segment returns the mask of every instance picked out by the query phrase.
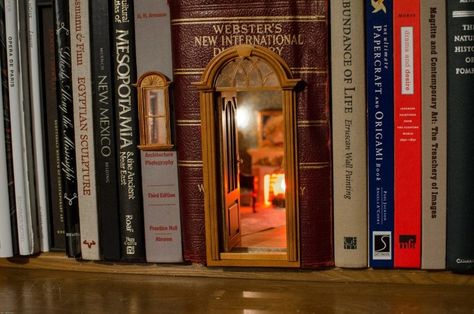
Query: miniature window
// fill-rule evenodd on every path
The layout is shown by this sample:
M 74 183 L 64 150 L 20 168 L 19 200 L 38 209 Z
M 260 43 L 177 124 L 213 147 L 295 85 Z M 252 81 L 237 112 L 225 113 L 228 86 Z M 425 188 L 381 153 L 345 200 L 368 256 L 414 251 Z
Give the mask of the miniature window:
M 155 150 L 170 149 L 174 146 L 171 142 L 169 98 L 169 82 L 163 74 L 155 72 L 150 72 L 143 75 L 139 80 L 137 85 L 138 91 L 139 118 L 140 128 L 140 149 L 147 150 Z

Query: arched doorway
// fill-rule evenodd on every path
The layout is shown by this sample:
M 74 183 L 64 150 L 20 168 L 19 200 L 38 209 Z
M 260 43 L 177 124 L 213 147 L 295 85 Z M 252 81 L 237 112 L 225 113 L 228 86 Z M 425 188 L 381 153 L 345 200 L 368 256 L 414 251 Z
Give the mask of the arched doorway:
M 299 80 L 292 78 L 289 68 L 281 57 L 266 48 L 246 45 L 242 45 L 227 49 L 212 59 L 204 71 L 201 82 L 194 84 L 200 91 L 205 202 L 207 257 L 208 265 L 271 266 L 299 267 L 298 246 L 298 230 L 296 150 L 295 86 Z M 246 221 L 248 215 L 258 220 L 254 225 Z M 257 232 L 247 232 L 251 228 L 263 229 Z

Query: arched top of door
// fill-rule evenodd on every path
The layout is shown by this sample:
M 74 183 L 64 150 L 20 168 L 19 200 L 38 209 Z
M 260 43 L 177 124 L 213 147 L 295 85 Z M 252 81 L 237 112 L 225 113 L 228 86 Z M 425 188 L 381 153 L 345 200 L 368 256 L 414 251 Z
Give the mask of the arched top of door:
M 293 78 L 290 69 L 284 60 L 280 56 L 269 49 L 261 46 L 239 45 L 227 49 L 215 56 L 208 64 L 201 77 L 201 81 L 192 84 L 202 91 L 210 91 L 218 89 L 233 88 L 240 88 L 244 89 L 253 88 L 266 88 L 293 89 L 300 80 Z

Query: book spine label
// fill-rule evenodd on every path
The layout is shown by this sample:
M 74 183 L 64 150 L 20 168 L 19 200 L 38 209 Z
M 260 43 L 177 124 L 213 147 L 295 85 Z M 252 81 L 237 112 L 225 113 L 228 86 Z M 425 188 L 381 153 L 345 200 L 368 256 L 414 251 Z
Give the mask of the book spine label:
M 122 260 L 145 260 L 145 253 L 143 218 L 143 204 L 141 188 L 140 161 L 140 155 L 137 147 L 139 138 L 138 117 L 136 89 L 133 85 L 136 81 L 136 71 L 133 3 L 129 0 L 118 2 L 114 2 L 112 22 L 113 33 L 112 37 L 113 47 L 114 71 L 115 111 L 117 130 L 117 142 L 119 195 L 122 256 Z
M 420 2 L 411 0 L 396 0 L 393 5 L 394 57 L 394 122 L 395 142 L 394 149 L 395 171 L 394 185 L 395 191 L 395 213 L 394 251 L 395 257 L 393 266 L 403 268 L 419 268 L 421 264 L 421 122 L 420 37 Z
M 79 214 L 77 185 L 76 166 L 73 100 L 72 92 L 71 69 L 71 55 L 69 21 L 69 6 L 68 1 L 54 0 L 55 12 L 56 51 L 58 87 L 57 99 L 58 105 L 58 118 L 60 147 L 61 175 L 61 184 L 63 188 L 62 199 L 63 197 L 66 244 L 66 252 L 69 257 L 79 257 L 81 252 L 79 222 Z
M 328 2 L 294 1 L 273 2 L 244 0 L 238 2 L 222 1 L 213 2 L 181 0 L 170 2 L 174 79 L 176 94 L 176 130 L 182 211 L 183 233 L 183 248 L 185 260 L 203 264 L 206 260 L 203 173 L 199 92 L 191 86 L 191 82 L 198 82 L 203 71 L 213 57 L 227 48 L 240 44 L 260 45 L 267 47 L 281 56 L 290 68 L 293 76 L 302 80 L 305 87 L 297 92 L 296 121 L 298 168 L 298 201 L 300 253 L 301 268 L 309 268 L 333 265 L 332 192 L 331 150 L 329 114 L 329 68 Z
M 473 209 L 474 199 L 474 166 L 472 159 L 474 152 L 472 143 L 474 108 L 473 104 L 474 92 L 474 3 L 460 0 L 447 1 L 447 30 L 448 52 L 447 57 L 448 97 L 448 120 L 447 124 L 448 160 L 447 205 L 448 211 L 447 224 L 447 268 L 459 272 L 474 271 L 474 213 Z
M 17 5 L 15 1 L 9 0 L 5 2 L 5 25 L 7 41 L 8 67 L 11 131 L 14 178 L 15 199 L 18 229 L 19 253 L 22 255 L 28 255 L 34 253 L 34 239 L 31 213 L 29 191 L 27 185 L 28 179 L 26 157 L 26 141 L 25 137 L 23 104 L 21 92 L 20 64 Z
M 75 131 L 76 153 L 76 161 L 81 241 L 81 255 L 83 259 L 92 260 L 96 260 L 100 259 L 99 251 L 98 216 L 97 199 L 96 192 L 94 142 L 92 111 L 92 91 L 90 67 L 89 13 L 88 1 L 84 1 L 70 0 L 70 21 L 74 21 L 71 28 L 72 81 L 73 93 Z
M 36 185 L 36 193 L 40 241 L 41 251 L 45 252 L 49 251 L 50 247 L 49 218 L 49 211 L 47 189 L 46 167 L 44 141 L 45 135 L 43 121 L 43 105 L 41 97 L 40 68 L 38 37 L 38 22 L 36 0 L 27 0 L 28 30 L 28 57 L 29 79 L 33 133 L 34 157 Z
M 177 167 L 177 153 L 174 151 L 142 151 L 141 153 L 143 192 L 146 254 L 146 262 L 183 262 L 182 254 L 181 231 L 179 197 Z
M 421 9 L 421 32 L 420 37 L 421 49 L 422 119 L 422 229 L 422 253 L 421 268 L 426 269 L 444 269 L 446 265 L 446 163 L 447 146 L 446 137 L 447 102 L 446 93 L 446 9 L 444 0 L 422 0 L 420 5 Z
M 335 0 L 331 3 L 331 18 L 332 84 L 333 140 L 334 201 L 334 231 L 335 265 L 339 267 L 367 267 L 367 221 L 366 146 L 366 137 L 360 135 L 366 132 L 365 62 L 364 57 L 364 7 L 361 1 Z M 342 51 L 344 57 L 340 57 Z
M 47 169 L 47 173 L 49 196 L 49 208 L 51 243 L 51 250 L 65 250 L 64 209 L 62 195 L 59 132 L 58 115 L 56 63 L 56 57 L 54 16 L 52 1 L 46 5 L 38 6 L 38 10 L 39 24 L 41 28 L 40 35 L 41 62 L 42 88 L 42 99 L 44 106 L 44 111 L 43 115 L 45 123 L 46 143 Z
M 117 158 L 116 147 L 113 84 L 113 73 L 111 55 L 109 0 L 90 0 L 91 41 L 91 53 L 92 87 L 94 126 L 94 132 L 96 136 L 95 154 L 96 163 L 97 204 L 99 213 L 101 253 L 105 260 L 119 260 L 121 256 L 118 195 L 117 174 Z
M 394 137 L 393 133 L 393 66 L 392 1 L 377 2 L 365 1 L 366 35 L 367 100 L 368 168 L 369 236 L 369 266 L 376 268 L 393 268 L 393 213 L 394 199 L 393 176 L 394 167 L 393 154 Z

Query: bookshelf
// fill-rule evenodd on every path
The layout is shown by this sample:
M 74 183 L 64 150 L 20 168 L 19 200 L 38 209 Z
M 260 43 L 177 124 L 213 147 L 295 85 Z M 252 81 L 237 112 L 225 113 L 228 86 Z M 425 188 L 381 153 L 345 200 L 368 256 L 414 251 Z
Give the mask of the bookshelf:
M 0 259 L 0 273 L 2 268 L 15 268 L 35 270 L 35 269 L 95 273 L 117 274 L 182 277 L 194 277 L 240 279 L 299 281 L 329 283 L 392 284 L 425 285 L 450 285 L 474 287 L 474 276 L 467 274 L 458 274 L 446 271 L 405 270 L 395 269 L 350 269 L 332 268 L 317 270 L 308 270 L 230 267 L 208 267 L 196 264 L 159 264 L 145 263 L 139 264 L 81 261 L 65 257 L 62 253 L 42 253 L 41 255 L 30 257 L 18 257 L 6 259 Z

